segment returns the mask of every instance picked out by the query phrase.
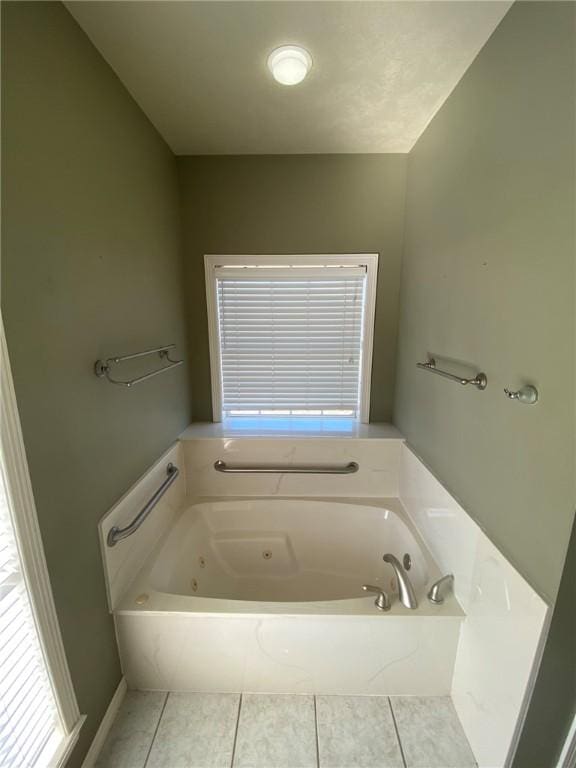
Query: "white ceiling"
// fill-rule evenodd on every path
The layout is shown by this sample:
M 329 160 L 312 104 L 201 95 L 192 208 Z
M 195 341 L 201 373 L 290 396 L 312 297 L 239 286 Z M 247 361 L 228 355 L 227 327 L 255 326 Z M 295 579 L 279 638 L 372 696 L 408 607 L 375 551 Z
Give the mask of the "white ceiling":
M 470 2 L 365 0 L 339 1 L 254 0 L 232 1 L 77 0 L 65 4 L 176 154 L 380 153 L 409 151 L 505 14 L 512 2 Z M 309 49 L 315 63 L 309 77 L 298 87 L 276 85 L 266 67 L 267 54 L 277 46 L 295 42 Z

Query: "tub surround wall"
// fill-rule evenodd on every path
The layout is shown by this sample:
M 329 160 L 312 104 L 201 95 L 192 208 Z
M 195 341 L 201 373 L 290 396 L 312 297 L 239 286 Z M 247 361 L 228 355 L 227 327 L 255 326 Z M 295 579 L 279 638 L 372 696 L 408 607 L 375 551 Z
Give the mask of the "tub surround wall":
M 96 358 L 136 351 L 172 342 L 185 354 L 185 325 L 182 297 L 179 208 L 175 161 L 173 155 L 65 8 L 56 2 L 2 2 L 2 310 L 38 516 L 61 630 L 80 709 L 88 716 L 68 768 L 78 767 L 121 677 L 113 624 L 108 615 L 96 525 L 103 513 L 174 440 L 189 422 L 188 384 L 185 365 L 128 391 L 95 378 L 91 369 Z
M 104 564 L 109 607 L 111 611 L 118 607 L 119 602 L 130 586 L 135 576 L 145 563 L 160 540 L 170 529 L 185 505 L 186 495 L 186 486 L 182 444 L 178 442 L 173 446 L 151 467 L 101 520 L 99 526 L 100 543 Z M 112 527 L 117 526 L 121 528 L 129 524 L 158 489 L 166 478 L 166 468 L 169 462 L 173 464 L 179 469 L 179 475 L 158 502 L 143 523 L 131 536 L 112 547 L 107 546 L 107 536 Z
M 450 690 L 461 616 L 394 616 L 382 614 L 374 609 L 375 616 L 306 616 L 242 615 L 218 616 L 193 613 L 142 614 L 121 612 L 116 618 L 120 652 L 125 676 L 130 687 L 140 689 L 184 691 L 287 693 L 446 695 Z
M 203 258 L 205 254 L 248 254 L 379 253 L 379 262 L 372 379 L 371 421 L 390 421 L 394 388 L 399 287 L 403 230 L 406 155 L 320 155 L 189 157 L 178 157 L 182 193 L 187 290 L 190 312 L 190 355 L 195 373 L 193 388 L 194 422 L 212 419 L 210 372 Z
M 574 281 L 574 157 L 576 70 L 574 39 L 575 3 L 520 2 L 515 3 L 411 152 L 409 163 L 397 389 L 394 421 L 418 453 L 515 566 L 541 594 L 553 601 L 557 592 L 574 514 L 574 358 L 575 354 Z M 488 375 L 487 391 L 461 387 L 415 367 L 429 353 L 471 363 Z M 525 382 L 537 385 L 541 399 L 534 407 L 507 400 L 503 387 L 515 389 Z
M 187 479 L 191 492 L 199 496 L 268 496 L 281 495 L 290 496 L 371 497 L 396 497 L 398 493 L 398 474 L 402 441 L 398 439 L 343 439 L 291 437 L 279 438 L 236 438 L 192 439 L 182 441 Z M 295 474 L 228 474 L 215 471 L 214 464 L 219 458 L 232 465 L 238 465 L 259 463 L 286 466 L 297 464 L 316 465 L 345 465 L 352 461 L 358 462 L 359 469 L 356 473 L 347 475 Z
M 525 708 L 525 692 L 540 660 L 542 634 L 547 618 L 547 605 L 506 559 L 479 527 L 408 447 L 403 444 L 400 468 L 400 500 L 423 537 L 442 572 L 455 574 L 455 593 L 466 614 L 461 630 L 451 691 L 453 701 L 480 768 L 493 768 L 508 765 L 507 757 L 514 747 Z

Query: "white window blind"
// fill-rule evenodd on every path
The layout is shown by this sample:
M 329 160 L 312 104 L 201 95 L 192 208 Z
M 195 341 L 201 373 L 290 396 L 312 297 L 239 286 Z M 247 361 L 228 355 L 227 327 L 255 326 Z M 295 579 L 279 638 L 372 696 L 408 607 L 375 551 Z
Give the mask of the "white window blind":
M 251 413 L 288 414 L 358 415 L 362 361 L 363 325 L 366 272 L 365 267 L 256 267 L 240 268 L 220 267 L 215 270 L 222 399 L 222 411 L 228 415 Z
M 23 573 L 3 478 L 0 472 L 0 768 L 39 768 L 47 765 L 62 737 L 62 731 L 55 699 L 47 673 Z

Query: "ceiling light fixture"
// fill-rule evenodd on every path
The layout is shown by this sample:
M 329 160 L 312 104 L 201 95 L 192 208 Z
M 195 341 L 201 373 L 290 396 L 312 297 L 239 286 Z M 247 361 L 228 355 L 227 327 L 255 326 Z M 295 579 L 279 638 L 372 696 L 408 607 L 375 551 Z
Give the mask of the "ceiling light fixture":
M 287 45 L 275 49 L 268 57 L 268 67 L 276 81 L 283 85 L 295 85 L 303 81 L 307 75 L 312 65 L 312 59 L 309 53 L 303 48 L 299 46 Z

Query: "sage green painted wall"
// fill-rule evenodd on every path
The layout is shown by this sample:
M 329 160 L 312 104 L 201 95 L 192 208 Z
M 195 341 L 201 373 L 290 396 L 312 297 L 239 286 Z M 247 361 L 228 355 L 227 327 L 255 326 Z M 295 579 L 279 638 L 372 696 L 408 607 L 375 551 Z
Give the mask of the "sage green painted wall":
M 513 6 L 416 145 L 409 160 L 405 246 L 401 300 L 401 322 L 395 422 L 411 445 L 521 572 L 546 598 L 555 599 L 574 515 L 574 209 L 574 116 L 575 112 L 574 3 L 521 1 Z M 485 392 L 459 386 L 414 367 L 427 353 L 470 362 L 486 372 L 489 384 Z M 537 385 L 542 398 L 534 408 L 511 402 L 503 395 L 503 387 L 516 388 L 526 381 Z
M 49 571 L 66 651 L 81 711 L 89 716 L 68 767 L 78 767 L 121 677 L 112 622 L 107 609 L 97 533 L 98 520 L 176 438 L 189 421 L 188 375 L 183 367 L 127 391 L 94 377 L 91 369 L 96 358 L 175 342 L 185 351 L 179 211 L 176 165 L 172 154 L 62 4 L 49 2 L 2 2 L 3 175 L 2 216 L 2 308 L 29 465 Z
M 402 250 L 406 155 L 320 155 L 178 157 L 182 192 L 187 293 L 189 304 L 191 337 L 190 358 L 194 372 L 193 389 L 194 421 L 212 420 L 208 339 L 203 258 L 205 254 L 271 254 L 380 252 L 372 380 L 371 421 L 390 421 L 394 388 L 399 288 Z

